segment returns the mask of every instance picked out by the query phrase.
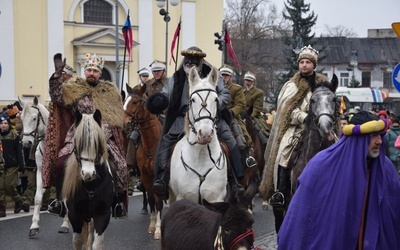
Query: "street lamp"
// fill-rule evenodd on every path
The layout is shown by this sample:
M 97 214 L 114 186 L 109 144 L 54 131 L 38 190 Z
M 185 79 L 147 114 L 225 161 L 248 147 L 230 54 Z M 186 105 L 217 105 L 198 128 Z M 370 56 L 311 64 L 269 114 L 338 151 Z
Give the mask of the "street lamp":
M 165 70 L 167 75 L 167 68 L 168 62 L 167 64 L 168 58 L 168 23 L 171 19 L 169 15 L 168 8 L 169 10 L 169 2 L 172 6 L 176 6 L 179 4 L 179 0 L 156 0 L 156 5 L 160 8 L 161 8 L 159 12 L 160 15 L 164 16 L 163 20 L 165 21 L 166 25 L 166 29 L 165 48 L 165 59 L 166 68 Z M 166 6 L 166 9 L 164 9 L 164 6 Z
M 350 83 L 351 86 L 356 87 L 356 81 L 354 73 L 355 69 L 358 64 L 358 54 L 356 50 L 352 50 L 351 52 L 350 61 L 350 67 L 352 71 L 352 77 Z

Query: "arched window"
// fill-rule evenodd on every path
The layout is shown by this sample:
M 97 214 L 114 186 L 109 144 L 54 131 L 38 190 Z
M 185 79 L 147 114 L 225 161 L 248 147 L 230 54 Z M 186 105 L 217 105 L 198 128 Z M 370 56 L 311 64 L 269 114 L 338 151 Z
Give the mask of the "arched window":
M 112 14 L 113 6 L 107 2 L 106 1 L 98 0 L 90 0 L 84 3 L 84 23 L 112 24 Z

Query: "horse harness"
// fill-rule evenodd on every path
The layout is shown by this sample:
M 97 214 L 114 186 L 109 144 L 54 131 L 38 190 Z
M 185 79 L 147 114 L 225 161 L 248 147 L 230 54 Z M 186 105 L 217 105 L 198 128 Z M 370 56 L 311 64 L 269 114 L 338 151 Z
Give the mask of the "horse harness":
M 193 124 L 190 119 L 188 119 L 190 128 L 191 127 L 192 132 L 197 135 L 197 131 L 193 125 L 197 122 L 204 119 L 208 119 L 212 121 L 213 121 L 214 125 L 215 125 L 218 119 L 218 114 L 214 117 L 211 116 L 211 112 L 207 109 L 207 100 L 210 95 L 211 91 L 212 92 L 217 94 L 216 90 L 212 89 L 198 89 L 200 90 L 193 91 L 190 96 L 190 100 L 188 105 L 187 112 L 191 112 L 191 113 L 194 118 Z M 197 94 L 200 98 L 202 100 L 201 105 L 202 108 L 198 111 L 198 116 L 196 119 L 192 106 L 193 100 L 192 96 L 194 95 Z M 204 91 L 208 92 L 205 98 L 203 100 L 203 98 L 199 93 Z M 216 115 L 217 114 L 219 113 L 219 104 L 218 99 L 216 99 L 217 109 Z M 204 116 L 200 115 L 202 111 L 205 111 L 209 114 Z
M 86 193 L 89 199 L 88 200 L 88 205 L 87 207 L 89 212 L 87 218 L 85 218 L 86 222 L 90 222 L 93 215 L 94 206 L 93 201 L 97 188 L 93 190 L 89 190 L 83 183 L 82 188 L 83 186 L 83 189 Z M 100 157 L 103 153 L 103 149 L 99 149 L 100 154 L 97 154 L 95 159 L 91 159 L 82 157 L 77 153 L 77 150 L 75 146 L 73 150 L 76 159 L 80 168 L 82 168 L 82 164 L 81 162 L 82 160 L 92 162 L 94 163 L 96 168 L 101 165 L 100 164 Z M 109 164 L 107 160 L 106 165 L 107 163 L 108 173 L 110 174 L 113 185 L 113 192 L 115 192 L 115 190 L 114 179 L 111 173 L 111 169 Z
M 29 133 L 23 133 L 22 136 L 32 136 L 34 139 L 33 144 L 31 148 L 30 157 L 31 159 L 35 159 L 32 156 L 36 150 L 37 146 L 45 137 L 45 133 L 44 132 L 41 136 L 38 131 L 41 122 L 46 126 L 43 116 L 40 111 L 38 107 L 32 105 L 31 108 L 33 108 L 37 110 L 38 111 L 36 125 L 35 129 Z M 41 148 L 39 148 L 40 150 L 41 155 L 43 156 L 43 152 Z
M 144 111 L 144 103 L 142 99 L 141 103 L 142 109 L 137 110 L 133 115 L 126 113 L 130 118 L 129 122 L 129 126 L 128 130 L 130 131 L 134 131 L 135 130 L 140 132 L 140 131 L 156 126 L 155 124 L 145 127 L 140 125 L 144 123 L 155 119 L 157 118 L 153 117 L 145 119 L 140 119 L 139 112 L 140 110 Z M 155 150 L 151 152 L 147 152 L 144 147 L 142 143 L 138 143 L 141 147 L 144 154 L 146 155 L 150 162 L 153 157 L 154 157 L 156 150 Z
M 254 246 L 254 232 L 252 229 L 248 229 L 246 232 L 239 235 L 230 243 L 229 248 L 231 250 L 231 249 L 235 249 L 234 247 L 241 241 L 248 237 L 251 237 L 251 242 L 252 244 L 251 249 L 258 250 L 262 250 Z M 219 226 L 217 235 L 214 242 L 214 250 L 224 250 L 222 236 L 222 228 L 223 227 Z

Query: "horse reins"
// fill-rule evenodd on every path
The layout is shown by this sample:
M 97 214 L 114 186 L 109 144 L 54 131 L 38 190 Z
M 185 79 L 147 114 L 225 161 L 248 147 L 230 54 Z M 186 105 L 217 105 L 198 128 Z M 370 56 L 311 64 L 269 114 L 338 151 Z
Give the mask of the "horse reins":
M 38 130 L 41 121 L 46 127 L 46 124 L 42 115 L 38 107 L 36 106 L 30 106 L 33 108 L 37 110 L 38 110 L 36 126 L 34 130 L 29 133 L 24 133 L 21 135 L 26 136 L 32 136 L 37 143 L 44 139 L 45 138 L 45 134 L 41 135 L 39 135 Z
M 241 241 L 249 237 L 250 237 L 251 241 L 251 249 L 257 250 L 261 250 L 259 248 L 255 247 L 254 246 L 254 232 L 252 229 L 248 229 L 246 232 L 239 235 L 230 243 L 229 248 L 230 250 L 233 249 L 234 249 L 235 245 L 239 243 Z M 218 232 L 216 238 L 214 242 L 214 249 L 217 250 L 222 250 L 224 249 L 223 245 L 222 234 L 222 229 L 221 225 L 218 229 Z
M 214 125 L 216 124 L 218 118 L 217 114 L 214 118 L 211 113 L 207 108 L 207 100 L 211 92 L 218 93 L 213 89 L 200 89 L 195 91 L 190 95 L 190 99 L 187 112 L 191 112 L 192 116 L 194 120 L 193 122 L 189 119 L 188 119 L 190 127 L 192 132 L 197 135 L 197 132 L 194 126 L 194 123 L 204 119 L 208 119 L 212 121 L 213 121 Z M 192 106 L 193 101 L 192 96 L 196 93 L 200 98 L 202 102 L 201 103 L 201 107 L 202 107 L 198 112 L 198 117 L 195 116 Z M 205 91 L 209 91 L 204 99 L 203 98 L 199 93 Z M 216 99 L 217 107 L 217 112 L 216 112 L 218 115 L 219 106 L 218 99 Z M 205 111 L 209 114 L 204 116 L 202 116 L 200 112 Z

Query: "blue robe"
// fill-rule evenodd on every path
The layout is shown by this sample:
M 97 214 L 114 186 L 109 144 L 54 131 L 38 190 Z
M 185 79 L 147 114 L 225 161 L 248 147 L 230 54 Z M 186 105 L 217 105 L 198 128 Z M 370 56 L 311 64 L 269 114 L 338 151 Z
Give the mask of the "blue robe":
M 298 180 L 298 187 L 289 206 L 289 208 L 278 234 L 278 249 L 356 249 L 361 222 L 365 196 L 368 182 L 367 154 L 371 135 L 354 136 L 342 136 L 339 141 L 328 148 L 318 153 L 308 164 Z M 364 249 L 400 249 L 400 182 L 397 174 L 391 162 L 385 155 L 384 139 L 380 149 L 379 158 L 374 159 L 370 167 L 370 181 L 368 206 L 365 224 Z

